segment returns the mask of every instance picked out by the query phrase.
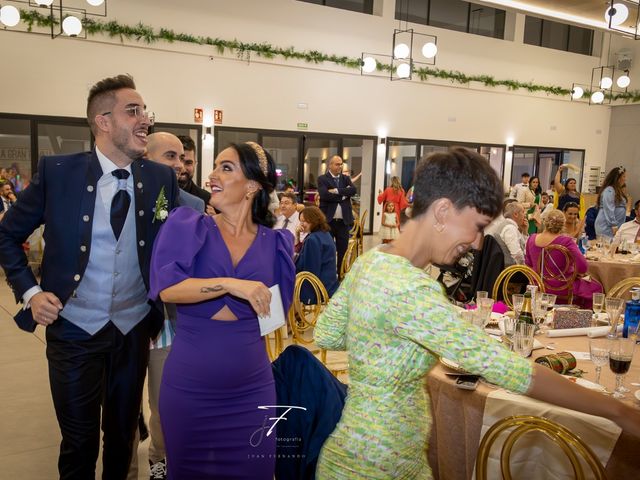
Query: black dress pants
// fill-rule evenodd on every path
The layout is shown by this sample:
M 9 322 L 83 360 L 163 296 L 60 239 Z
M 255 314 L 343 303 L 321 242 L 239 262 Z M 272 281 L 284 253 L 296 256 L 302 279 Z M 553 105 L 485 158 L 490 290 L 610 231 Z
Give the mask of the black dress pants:
M 347 249 L 349 240 L 349 234 L 351 226 L 344 223 L 343 219 L 333 219 L 329 224 L 331 232 L 336 244 L 337 256 L 337 271 L 339 275 L 342 261 Z
M 149 318 L 145 318 L 124 336 L 111 321 L 93 336 L 61 317 L 46 329 L 47 349 L 50 385 L 55 409 L 62 436 L 58 466 L 61 480 L 95 480 L 95 470 L 100 443 L 101 408 L 102 412 L 103 450 L 103 480 L 126 480 L 131 458 L 134 436 L 141 403 L 143 386 L 149 355 Z

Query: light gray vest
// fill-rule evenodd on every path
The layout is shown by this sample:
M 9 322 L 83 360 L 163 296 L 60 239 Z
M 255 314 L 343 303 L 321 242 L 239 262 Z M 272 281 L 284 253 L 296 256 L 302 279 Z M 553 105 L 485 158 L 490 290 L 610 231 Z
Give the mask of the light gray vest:
M 96 333 L 110 321 L 125 335 L 146 316 L 150 309 L 147 299 L 147 291 L 140 270 L 136 246 L 135 199 L 132 198 L 123 229 L 117 242 L 110 224 L 110 213 L 106 209 L 99 189 L 97 189 L 94 212 L 90 253 L 87 267 L 74 295 L 70 297 L 60 315 L 92 335 Z

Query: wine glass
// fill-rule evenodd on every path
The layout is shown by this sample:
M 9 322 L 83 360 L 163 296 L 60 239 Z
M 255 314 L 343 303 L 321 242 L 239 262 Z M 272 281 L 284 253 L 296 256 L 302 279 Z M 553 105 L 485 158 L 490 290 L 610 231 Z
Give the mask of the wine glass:
M 532 353 L 535 329 L 535 325 L 522 322 L 516 324 L 512 342 L 514 351 L 523 357 L 527 357 Z
M 610 342 L 608 339 L 598 338 L 593 338 L 589 340 L 590 354 L 590 358 L 596 369 L 596 375 L 595 382 L 600 385 L 600 378 L 602 367 L 609 362 L 609 356 Z
M 605 300 L 605 306 L 606 312 L 609 318 L 609 322 L 611 326 L 611 329 L 608 336 L 615 338 L 617 335 L 617 328 L 618 320 L 622 310 L 624 304 L 622 299 L 618 298 L 608 297 Z
M 535 296 L 532 296 L 532 315 L 537 328 L 537 330 L 541 331 L 541 327 L 544 322 L 546 318 L 547 312 L 547 306 L 545 302 L 543 302 L 543 294 L 538 292 Z
M 633 356 L 633 352 L 635 347 L 635 339 L 629 338 L 616 338 L 610 340 L 609 365 L 612 372 L 616 374 L 616 388 L 613 397 L 619 399 L 625 397 L 624 393 L 630 391 L 623 386 L 624 377 L 630 367 Z
M 603 239 L 602 235 L 597 235 L 595 245 L 597 252 L 602 252 L 603 243 Z
M 522 294 L 513 294 L 512 296 L 513 310 L 515 315 L 514 315 L 516 320 L 518 319 L 522 310 L 524 302 L 524 295 Z
M 594 312 L 595 316 L 595 320 L 592 326 L 597 326 L 597 322 L 599 318 L 599 314 L 602 312 L 604 305 L 605 297 L 605 293 L 593 293 L 592 300 L 592 308 Z
M 492 309 L 494 302 L 494 300 L 490 298 L 479 298 L 478 301 L 478 314 L 482 320 L 482 326 L 485 327 L 490 322 Z

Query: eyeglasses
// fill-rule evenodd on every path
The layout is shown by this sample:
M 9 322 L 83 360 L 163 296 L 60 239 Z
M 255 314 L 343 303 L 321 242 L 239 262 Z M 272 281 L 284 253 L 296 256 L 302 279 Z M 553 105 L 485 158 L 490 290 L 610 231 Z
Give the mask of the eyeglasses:
M 131 117 L 135 117 L 139 119 L 147 118 L 150 124 L 153 125 L 155 121 L 155 113 L 148 111 L 143 107 L 139 105 L 133 105 L 124 108 L 124 111 Z M 112 114 L 114 112 L 110 111 L 106 112 L 100 114 L 104 116 Z

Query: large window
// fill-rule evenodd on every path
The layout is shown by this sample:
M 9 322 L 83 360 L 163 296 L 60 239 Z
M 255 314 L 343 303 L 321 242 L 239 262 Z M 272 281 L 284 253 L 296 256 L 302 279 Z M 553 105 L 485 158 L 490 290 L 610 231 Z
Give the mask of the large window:
M 371 14 L 373 13 L 373 0 L 299 0 L 299 1 L 343 9 L 362 13 Z
M 396 0 L 395 19 L 405 21 L 491 37 L 503 39 L 505 26 L 506 11 L 459 0 Z
M 592 55 L 594 38 L 594 31 L 590 29 L 575 26 L 529 16 L 527 16 L 525 22 L 524 43 L 539 46 L 586 55 Z
M 354 177 L 361 175 L 354 183 L 358 192 L 352 199 L 353 210 L 361 217 L 366 210 L 365 231 L 370 233 L 372 223 L 373 189 L 375 166 L 375 154 L 376 138 L 359 136 L 248 129 L 228 127 L 216 127 L 214 130 L 216 155 L 231 142 L 255 141 L 263 146 L 272 156 L 276 165 L 277 179 L 276 191 L 281 192 L 287 185 L 292 185 L 301 201 L 312 206 L 317 193 L 317 180 L 319 176 L 325 174 L 331 157 L 337 154 L 343 158 L 343 172 Z
M 584 159 L 585 150 L 573 150 L 557 148 L 537 147 L 528 147 L 514 146 L 511 179 L 510 185 L 514 185 L 520 182 L 522 173 L 528 173 L 532 176 L 537 176 L 540 180 L 540 184 L 543 190 L 550 188 L 550 182 L 554 179 L 558 166 L 562 164 L 572 164 L 575 168 L 569 172 L 563 171 L 561 181 L 565 181 L 567 177 L 572 177 L 577 179 L 579 185 L 581 185 L 583 177 Z

